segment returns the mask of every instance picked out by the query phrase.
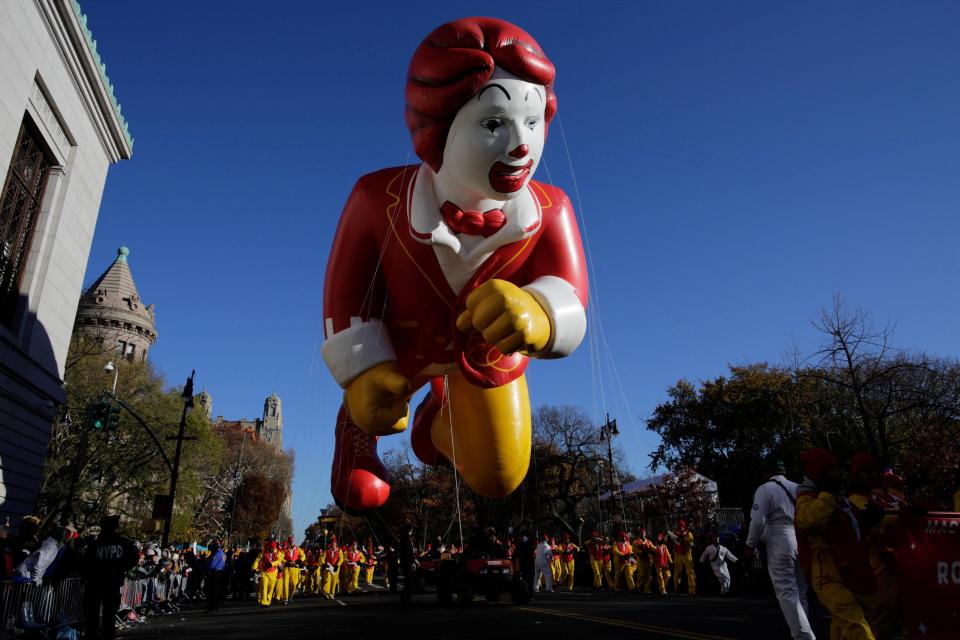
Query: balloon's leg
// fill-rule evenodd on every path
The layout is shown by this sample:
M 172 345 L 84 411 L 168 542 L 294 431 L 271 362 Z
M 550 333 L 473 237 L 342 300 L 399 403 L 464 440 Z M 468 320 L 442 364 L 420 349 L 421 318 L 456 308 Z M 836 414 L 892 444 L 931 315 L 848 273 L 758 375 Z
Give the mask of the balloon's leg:
M 366 434 L 353 423 L 345 409 L 341 406 L 337 419 L 336 432 L 336 441 L 331 474 L 331 491 L 337 505 L 346 512 L 353 514 L 363 514 L 376 509 L 383 505 L 389 497 L 390 489 L 388 473 L 377 454 L 377 437 Z
M 493 498 L 503 497 L 511 493 L 521 484 L 528 470 L 531 447 L 531 413 L 525 375 L 505 385 L 490 389 L 473 386 L 458 372 L 448 375 L 448 398 L 433 420 L 431 434 L 434 445 L 448 460 L 455 462 L 457 470 L 471 489 L 482 495 Z

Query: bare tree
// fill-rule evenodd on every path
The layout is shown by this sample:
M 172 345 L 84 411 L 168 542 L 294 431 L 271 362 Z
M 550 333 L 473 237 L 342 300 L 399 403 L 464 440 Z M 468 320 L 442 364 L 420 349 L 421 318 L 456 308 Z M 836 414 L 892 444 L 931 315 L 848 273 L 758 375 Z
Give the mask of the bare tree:
M 850 448 L 871 451 L 886 461 L 894 457 L 899 447 L 939 421 L 960 419 L 960 387 L 958 383 L 957 364 L 953 361 L 931 357 L 923 353 L 910 353 L 893 347 L 893 327 L 875 328 L 866 311 L 858 307 L 850 308 L 840 294 L 835 294 L 831 307 L 821 310 L 813 325 L 826 337 L 824 343 L 807 361 L 808 366 L 797 371 L 798 377 L 812 378 L 828 385 L 833 390 L 833 399 L 819 417 L 820 428 L 826 428 L 828 439 L 831 423 L 841 431 L 839 440 Z

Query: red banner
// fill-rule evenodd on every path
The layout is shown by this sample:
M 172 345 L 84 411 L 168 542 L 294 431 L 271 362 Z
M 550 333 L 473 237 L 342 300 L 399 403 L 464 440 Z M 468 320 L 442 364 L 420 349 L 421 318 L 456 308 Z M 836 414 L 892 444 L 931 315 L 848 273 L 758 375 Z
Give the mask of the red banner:
M 931 640 L 955 640 L 960 637 L 960 513 L 932 512 L 920 518 L 910 519 L 903 513 L 900 518 L 901 532 L 895 554 L 897 579 L 908 638 Z

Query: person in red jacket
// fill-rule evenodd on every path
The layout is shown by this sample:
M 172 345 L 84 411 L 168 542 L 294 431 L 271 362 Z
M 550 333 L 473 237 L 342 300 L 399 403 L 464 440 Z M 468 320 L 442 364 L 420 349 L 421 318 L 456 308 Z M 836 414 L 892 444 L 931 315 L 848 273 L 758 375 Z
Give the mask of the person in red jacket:
M 575 566 L 576 554 L 581 550 L 578 546 L 572 542 L 570 534 L 565 534 L 563 540 L 561 556 L 562 564 L 562 582 L 567 591 L 573 591 L 575 582 Z
M 498 498 L 515 491 L 527 473 L 531 443 L 531 416 L 525 374 L 528 358 L 551 359 L 571 354 L 585 335 L 588 282 L 582 246 L 571 202 L 559 188 L 531 180 L 542 156 L 549 121 L 556 111 L 553 66 L 530 34 L 507 22 L 489 18 L 467 18 L 443 25 L 428 35 L 412 56 L 406 87 L 406 119 L 421 165 L 386 169 L 359 178 L 345 206 L 329 257 L 325 280 L 323 358 L 345 396 L 336 423 L 331 489 L 336 503 L 351 514 L 378 509 L 389 497 L 389 477 L 376 452 L 378 437 L 402 432 L 408 427 L 410 395 L 428 383 L 431 390 L 414 414 L 411 441 L 414 452 L 425 464 L 452 462 L 467 484 L 480 495 Z
M 593 575 L 593 583 L 594 591 L 599 591 L 602 586 L 602 578 L 604 563 L 604 544 L 597 531 L 592 531 L 591 538 L 587 543 L 587 547 L 591 570 Z
M 666 542 L 664 532 L 659 532 L 657 538 L 657 544 L 654 551 L 654 568 L 658 595 L 667 595 L 667 590 L 666 586 L 670 576 L 670 567 L 673 560 Z
M 693 555 L 694 537 L 687 527 L 686 520 L 680 519 L 678 525 L 678 530 L 670 534 L 674 544 L 674 591 L 677 596 L 680 592 L 680 584 L 682 576 L 686 575 L 688 595 L 692 596 L 696 594 L 696 581 L 695 568 L 693 562 Z

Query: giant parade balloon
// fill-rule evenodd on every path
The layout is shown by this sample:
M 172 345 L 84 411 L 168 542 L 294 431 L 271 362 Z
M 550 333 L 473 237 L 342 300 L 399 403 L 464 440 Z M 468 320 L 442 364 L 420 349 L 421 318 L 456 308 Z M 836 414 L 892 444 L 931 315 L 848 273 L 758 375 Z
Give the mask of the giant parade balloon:
M 448 22 L 430 33 L 413 54 L 406 82 L 406 123 L 421 164 L 383 169 L 358 178 L 340 217 L 325 276 L 323 357 L 334 379 L 345 390 L 335 429 L 332 492 L 338 506 L 351 513 L 369 512 L 385 503 L 390 493 L 389 477 L 377 453 L 378 438 L 411 429 L 412 449 L 428 465 L 451 464 L 475 492 L 493 498 L 507 496 L 521 484 L 528 470 L 531 445 L 531 413 L 525 373 L 529 358 L 548 359 L 568 356 L 585 336 L 588 283 L 581 240 L 572 206 L 563 190 L 532 179 L 543 153 L 549 125 L 557 110 L 554 66 L 528 32 L 499 19 L 477 17 Z M 429 393 L 409 420 L 410 395 L 429 383 Z

